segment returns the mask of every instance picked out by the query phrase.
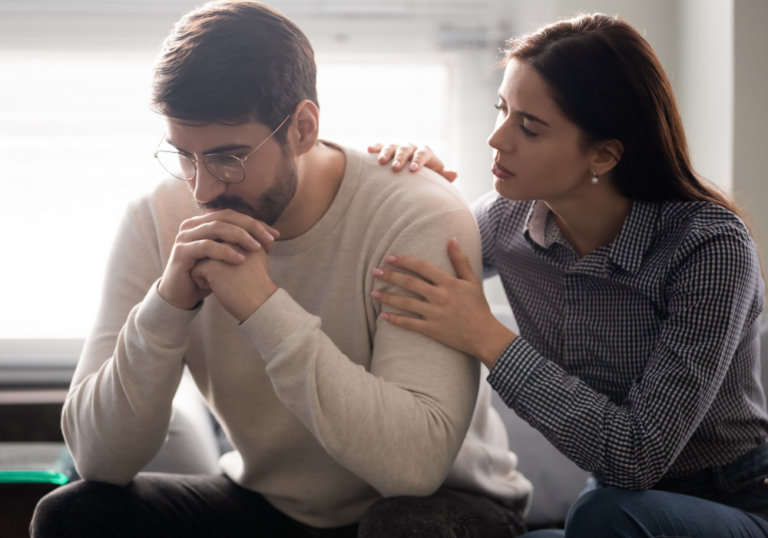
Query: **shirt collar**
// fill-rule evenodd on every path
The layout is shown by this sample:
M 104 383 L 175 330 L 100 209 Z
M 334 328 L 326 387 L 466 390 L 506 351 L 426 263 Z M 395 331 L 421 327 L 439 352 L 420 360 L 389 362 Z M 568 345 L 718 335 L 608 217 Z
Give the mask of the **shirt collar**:
M 618 266 L 631 273 L 636 272 L 640 267 L 647 251 L 651 245 L 654 236 L 656 232 L 660 209 L 660 203 L 635 200 L 624 224 L 611 249 L 609 256 Z
M 620 267 L 631 273 L 637 272 L 656 232 L 660 208 L 658 203 L 635 200 L 629 214 L 619 234 L 611 247 L 609 258 Z M 548 248 L 552 243 L 559 242 L 559 230 L 554 230 L 547 223 L 554 224 L 549 217 L 551 211 L 547 204 L 541 201 L 534 201 L 529 211 L 525 230 L 525 234 L 530 241 L 543 248 Z
M 544 248 L 548 247 L 546 239 L 546 224 L 548 215 L 550 211 L 549 207 L 544 203 L 540 201 L 534 201 L 529 211 L 526 223 L 525 234 L 536 244 Z

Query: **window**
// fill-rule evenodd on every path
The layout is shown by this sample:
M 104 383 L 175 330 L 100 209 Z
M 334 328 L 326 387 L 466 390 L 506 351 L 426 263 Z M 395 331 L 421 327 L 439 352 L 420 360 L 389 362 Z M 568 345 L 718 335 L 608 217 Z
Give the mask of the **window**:
M 6 196 L 4 209 L 0 214 L 3 254 L 4 308 L 0 310 L 0 339 L 83 338 L 89 333 L 98 305 L 106 260 L 127 202 L 149 191 L 166 176 L 151 156 L 165 129 L 163 120 L 148 109 L 147 100 L 153 58 L 148 55 L 115 54 L 101 55 L 79 53 L 53 56 L 49 54 L 0 55 L 4 84 L 0 106 L 0 159 Z M 362 150 L 375 141 L 415 141 L 428 144 L 444 156 L 449 144 L 450 67 L 443 63 L 407 63 L 384 61 L 375 63 L 320 62 L 318 79 L 322 137 Z

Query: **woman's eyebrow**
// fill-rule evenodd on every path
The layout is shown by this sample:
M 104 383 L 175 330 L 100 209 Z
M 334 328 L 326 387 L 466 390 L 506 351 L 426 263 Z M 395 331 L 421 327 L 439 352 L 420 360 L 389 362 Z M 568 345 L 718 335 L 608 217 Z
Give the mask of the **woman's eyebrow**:
M 517 110 L 519 111 L 515 111 L 518 115 L 522 117 L 531 121 L 539 123 L 545 126 L 549 127 L 549 124 L 536 116 L 526 112 Z

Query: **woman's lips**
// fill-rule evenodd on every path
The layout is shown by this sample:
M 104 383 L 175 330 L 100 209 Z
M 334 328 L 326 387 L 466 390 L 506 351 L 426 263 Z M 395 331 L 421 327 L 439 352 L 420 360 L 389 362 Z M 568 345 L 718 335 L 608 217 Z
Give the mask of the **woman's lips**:
M 514 176 L 514 174 L 500 166 L 498 163 L 494 162 L 492 166 L 492 173 L 501 179 L 506 179 L 510 177 Z

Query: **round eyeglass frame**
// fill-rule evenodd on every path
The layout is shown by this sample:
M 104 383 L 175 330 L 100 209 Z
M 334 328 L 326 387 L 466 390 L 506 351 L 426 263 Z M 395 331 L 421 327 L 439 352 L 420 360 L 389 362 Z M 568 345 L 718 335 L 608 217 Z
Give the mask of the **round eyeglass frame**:
M 222 153 L 214 153 L 203 155 L 203 159 L 196 159 L 177 151 L 168 151 L 158 149 L 166 138 L 167 132 L 163 135 L 153 155 L 163 169 L 177 179 L 184 181 L 190 181 L 196 177 L 198 172 L 197 164 L 202 161 L 205 167 L 213 176 L 222 181 L 231 184 L 240 184 L 246 179 L 245 161 L 277 133 L 277 132 L 285 123 L 291 117 L 290 113 L 280 124 L 277 128 L 273 130 L 267 138 L 246 156 L 242 158 L 230 154 Z M 222 156 L 234 159 L 241 165 L 242 171 L 242 178 L 236 181 L 234 181 L 220 177 L 215 171 L 211 169 L 211 164 L 207 159 L 214 156 Z M 194 169 L 194 173 L 190 178 L 180 177 L 164 166 L 158 155 L 162 153 L 169 154 L 174 154 L 187 159 L 192 163 Z

